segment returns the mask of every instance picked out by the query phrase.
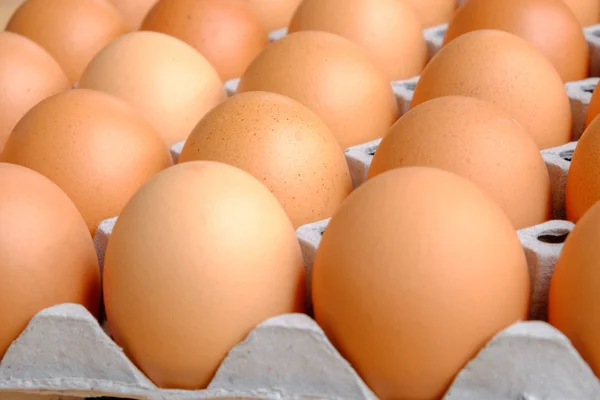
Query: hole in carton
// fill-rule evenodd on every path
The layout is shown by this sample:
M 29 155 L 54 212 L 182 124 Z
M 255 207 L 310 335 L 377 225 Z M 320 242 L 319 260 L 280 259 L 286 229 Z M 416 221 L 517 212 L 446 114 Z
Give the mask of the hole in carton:
M 563 244 L 570 232 L 567 230 L 558 230 L 554 232 L 549 232 L 551 231 L 541 233 L 537 238 L 540 242 L 551 244 Z
M 581 88 L 582 90 L 583 91 L 592 94 L 594 92 L 596 85 L 586 85 Z
M 320 235 L 322 236 L 324 233 L 326 229 L 326 227 L 322 228 L 320 231 Z
M 374 156 L 378 147 L 379 146 L 372 146 L 368 148 L 367 152 L 369 156 Z
M 594 30 L 593 32 L 592 30 L 592 35 L 597 36 L 595 37 L 600 37 L 600 30 Z
M 559 155 L 561 158 L 567 161 L 571 162 L 573 156 L 574 150 L 565 150 L 567 151 L 560 152 Z
M 403 87 L 408 90 L 410 91 L 414 91 L 416 87 L 416 83 L 414 82 L 405 82 L 407 83 L 403 83 Z
M 446 31 L 446 29 L 440 29 L 435 32 L 435 36 L 439 38 L 444 38 Z

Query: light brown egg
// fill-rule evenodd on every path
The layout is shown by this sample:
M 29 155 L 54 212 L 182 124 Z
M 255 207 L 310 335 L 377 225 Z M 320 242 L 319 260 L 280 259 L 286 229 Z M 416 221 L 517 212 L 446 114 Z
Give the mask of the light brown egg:
M 398 117 L 398 107 L 389 81 L 371 60 L 366 51 L 349 40 L 331 33 L 316 31 L 306 31 L 293 33 L 269 45 L 250 65 L 242 77 L 237 92 L 258 91 L 268 91 L 283 94 L 300 102 L 317 114 L 330 128 L 343 149 L 358 144 L 382 137 Z
M 96 317 L 99 311 L 101 290 L 99 268 L 95 249 L 85 223 L 71 200 L 53 183 L 38 173 L 20 166 L 0 163 L 0 275 L 0 313 L 2 320 L 0 327 L 0 360 L 14 340 L 18 337 L 34 315 L 45 308 L 64 303 L 77 303 L 83 305 Z
M 600 199 L 600 118 L 596 118 L 592 122 L 586 129 L 581 137 L 573 154 L 571 163 L 569 169 L 566 183 L 565 202 L 566 213 L 569 220 L 576 222 Z
M 526 260 L 516 232 L 506 215 L 498 205 L 473 183 L 452 173 L 427 167 L 405 167 L 386 172 L 368 181 L 353 192 L 335 214 L 325 231 L 316 256 L 312 278 L 313 302 L 316 320 L 336 347 L 352 365 L 380 399 L 440 399 L 457 374 L 496 333 L 517 321 L 527 318 L 530 284 Z
M 457 0 L 404 0 L 412 6 L 417 13 L 424 27 L 436 26 L 445 23 L 449 22 L 457 6 Z
M 591 123 L 600 113 L 600 90 L 597 90 L 597 85 L 592 95 L 590 102 L 588 106 L 585 124 L 586 129 Z
M 352 182 L 342 149 L 329 129 L 314 113 L 300 103 L 279 94 L 264 92 L 248 92 L 235 95 L 212 110 L 197 125 L 183 147 L 179 162 L 198 160 L 218 161 L 232 165 L 247 171 L 269 188 L 282 205 L 295 227 L 331 217 L 339 205 L 352 190 Z
M 8 32 L 0 32 L 0 153 L 2 152 L 5 142 L 16 124 L 27 111 L 40 101 L 59 92 L 69 89 L 69 83 L 64 73 L 58 64 L 44 49 L 34 42 L 20 35 Z
M 111 3 L 118 9 L 128 26 L 130 30 L 137 30 L 140 26 L 143 20 L 151 8 L 156 4 L 158 0 L 107 0 Z
M 552 196 L 549 175 L 542 156 L 533 140 L 526 130 L 506 112 L 491 103 L 474 98 L 459 96 L 447 96 L 430 100 L 412 109 L 395 123 L 378 147 L 369 170 L 369 179 L 391 169 L 408 166 L 428 166 L 443 169 L 469 179 L 481 187 L 504 209 L 516 230 L 548 221 L 552 214 Z
M 479 30 L 464 34 L 450 42 L 438 52 L 425 68 L 415 90 L 411 105 L 413 107 L 430 99 L 450 95 L 460 95 L 474 97 L 494 103 L 510 113 L 532 136 L 540 149 L 545 149 L 567 143 L 571 138 L 571 112 L 569 100 L 560 77 L 550 62 L 533 45 L 513 34 L 496 30 Z
M 566 4 L 561 0 L 469 0 L 457 11 L 450 23 L 444 39 L 445 44 L 465 33 L 482 29 L 497 29 L 512 33 L 526 40 L 532 44 L 550 60 L 564 81 L 582 80 L 589 75 L 589 54 L 588 45 L 578 20 Z
M 566 239 L 561 253 L 555 266 L 550 286 L 548 309 L 550 323 L 565 334 L 597 376 L 600 376 L 600 342 L 598 338 L 600 334 L 600 292 L 598 288 L 600 284 L 600 259 L 598 255 L 598 238 L 600 234 L 600 203 L 596 203 L 579 221 Z
M 77 82 L 86 66 L 99 51 L 114 39 L 128 31 L 127 27 L 119 13 L 112 5 L 102 0 L 26 0 L 15 12 L 7 25 L 6 30 L 23 35 L 38 43 L 48 51 L 58 62 L 66 73 L 71 84 Z
M 217 73 L 207 60 L 189 45 L 180 40 L 161 33 L 151 32 L 132 32 L 114 41 L 95 57 L 82 76 L 79 87 L 99 90 L 112 94 L 125 100 L 136 107 L 155 127 L 169 146 L 177 142 L 185 140 L 199 120 L 212 108 L 226 97 L 223 85 Z
M 293 17 L 289 27 L 289 32 L 316 30 L 331 32 L 345 37 L 364 47 L 370 54 L 375 62 L 386 74 L 389 80 L 398 80 L 405 79 L 418 75 L 425 65 L 427 57 L 427 48 L 421 32 L 421 23 L 413 9 L 405 1 L 389 0 L 304 0 L 299 7 Z
M 240 0 L 243 2 L 253 11 L 262 24 L 265 29 L 269 31 L 281 28 L 286 27 L 291 19 L 296 9 L 303 0 Z
M 166 388 L 198 389 L 206 387 L 229 350 L 242 341 L 255 326 L 270 317 L 303 310 L 305 297 L 305 280 L 302 256 L 295 232 L 285 212 L 265 186 L 244 171 L 225 164 L 199 161 L 179 164 L 153 177 L 130 201 L 119 218 L 110 239 L 104 265 L 104 295 L 108 322 L 118 344 L 124 347 L 125 352 L 156 385 Z
M 565 2 L 574 13 L 582 26 L 587 26 L 597 24 L 600 20 L 600 3 L 596 0 L 561 0 Z
M 211 63 L 224 81 L 230 79 L 240 77 L 253 59 L 258 55 L 268 42 L 267 32 L 263 28 L 252 12 L 236 0 L 160 0 L 151 10 L 146 17 L 141 26 L 142 30 L 161 32 L 180 39 L 184 41 L 196 49 Z
M 9 138 L 2 156 L 2 161 L 25 166 L 41 173 L 57 184 L 73 201 L 83 216 L 92 235 L 101 221 L 118 215 L 125 204 L 144 182 L 156 173 L 173 164 L 167 147 L 156 131 L 128 104 L 117 98 L 101 92 L 81 89 L 76 89 L 53 96 L 43 101 L 30 110 L 18 123 Z

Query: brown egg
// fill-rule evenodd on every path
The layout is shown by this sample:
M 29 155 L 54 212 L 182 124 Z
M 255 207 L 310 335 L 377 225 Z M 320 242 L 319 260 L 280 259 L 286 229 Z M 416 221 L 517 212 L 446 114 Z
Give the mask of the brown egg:
M 137 30 L 140 26 L 143 20 L 151 8 L 156 4 L 158 0 L 107 0 L 111 3 L 119 10 L 130 30 Z
M 54 183 L 32 170 L 15 165 L 0 163 L 0 275 L 0 313 L 2 320 L 0 327 L 0 360 L 14 340 L 18 337 L 34 315 L 45 308 L 64 303 L 77 303 L 83 305 L 96 317 L 99 311 L 101 290 L 98 262 L 95 249 L 85 223 L 71 200 Z
M 567 218 L 576 223 L 600 198 L 600 118 L 596 118 L 592 122 L 586 129 L 581 137 L 573 154 L 566 182 L 565 203 Z
M 369 179 L 391 169 L 408 166 L 428 166 L 443 169 L 469 179 L 481 187 L 504 209 L 516 230 L 548 221 L 552 214 L 552 202 L 550 180 L 545 163 L 535 143 L 525 129 L 506 112 L 493 104 L 474 98 L 459 96 L 447 96 L 430 100 L 415 107 L 397 121 L 379 145 L 369 171 Z
M 451 18 L 457 6 L 457 0 L 404 0 L 414 8 L 418 15 L 424 27 L 429 27 L 447 23 Z
M 565 2 L 574 13 L 582 26 L 587 26 L 597 24 L 600 20 L 600 2 L 597 0 L 561 0 Z
M 252 60 L 258 55 L 268 42 L 267 32 L 263 28 L 252 12 L 236 0 L 160 0 L 147 15 L 141 27 L 142 30 L 161 32 L 183 40 L 201 53 L 215 68 L 223 81 L 241 76 Z
M 340 144 L 344 148 L 382 137 L 398 117 L 397 104 L 389 81 L 384 75 L 372 62 L 365 50 L 345 38 L 328 32 L 306 31 L 293 33 L 271 44 L 252 62 L 240 81 L 238 92 L 257 91 L 268 91 L 283 94 L 300 102 L 317 114 L 330 128 Z
M 262 24 L 265 29 L 269 31 L 281 28 L 286 27 L 291 19 L 296 9 L 303 0 L 240 0 L 243 2 L 253 11 Z
M 461 95 L 473 97 L 492 102 L 509 112 L 532 136 L 541 150 L 567 143 L 571 138 L 571 113 L 569 100 L 560 77 L 550 62 L 529 43 L 513 34 L 495 30 L 479 30 L 464 34 L 452 41 L 441 49 L 425 68 L 416 87 L 412 101 L 412 107 L 430 99 L 450 95 Z
M 78 81 L 83 71 L 91 60 L 100 50 L 114 39 L 123 34 L 128 30 L 118 11 L 110 4 L 102 0 L 26 0 L 13 15 L 7 25 L 6 30 L 26 36 L 44 47 L 60 64 L 72 84 Z
M 302 256 L 295 232 L 285 212 L 265 186 L 244 171 L 225 164 L 197 161 L 177 165 L 158 174 L 142 187 L 127 205 L 117 222 L 109 242 L 104 267 L 104 295 L 107 315 L 111 330 L 126 353 L 156 385 L 166 388 L 198 389 L 206 387 L 229 350 L 242 341 L 255 326 L 268 318 L 287 313 L 302 311 L 305 298 L 305 280 Z
M 549 322 L 565 334 L 597 376 L 600 376 L 600 342 L 598 338 L 600 334 L 600 292 L 598 288 L 600 284 L 600 259 L 598 255 L 598 244 L 597 240 L 600 235 L 600 203 L 596 203 L 581 219 L 566 239 L 561 253 L 555 266 L 550 286 L 548 308 Z
M 169 146 L 177 142 L 185 140 L 199 120 L 213 107 L 226 98 L 223 85 L 217 73 L 207 60 L 191 47 L 182 41 L 164 34 L 153 32 L 133 32 L 114 41 L 95 57 L 82 76 L 79 87 L 104 91 L 126 100 L 137 108 L 155 127 Z
M 503 210 L 472 182 L 451 173 L 427 167 L 404 167 L 385 172 L 357 188 L 340 207 L 325 230 L 313 267 L 312 292 L 316 320 L 336 347 L 352 365 L 378 397 L 384 399 L 440 399 L 457 374 L 496 333 L 517 321 L 527 317 L 530 285 L 526 260 L 516 232 Z
M 342 149 L 329 129 L 314 113 L 300 103 L 279 94 L 264 92 L 249 92 L 235 95 L 215 108 L 202 119 L 191 134 L 182 150 L 179 162 L 202 160 L 223 162 L 240 168 L 250 173 L 269 188 L 282 205 L 295 227 L 331 217 L 339 205 L 352 190 L 352 182 Z
M 600 112 L 600 90 L 597 90 L 597 85 L 592 95 L 590 102 L 588 106 L 586 119 L 585 124 L 586 129 Z
M 0 154 L 10 133 L 16 124 L 27 111 L 40 101 L 46 98 L 69 88 L 69 83 L 64 73 L 58 64 L 44 49 L 34 42 L 20 35 L 8 32 L 0 32 Z
M 394 0 L 304 0 L 300 5 L 290 23 L 289 32 L 317 30 L 331 32 L 345 37 L 364 47 L 370 54 L 375 62 L 385 73 L 389 80 L 398 80 L 405 79 L 418 75 L 425 65 L 427 57 L 427 48 L 421 32 L 421 23 L 413 9 L 406 2 Z
M 564 81 L 580 80 L 586 78 L 589 72 L 589 54 L 588 45 L 579 22 L 575 16 L 562 0 L 469 0 L 457 11 L 450 23 L 444 39 L 445 44 L 465 33 L 483 29 L 496 29 L 512 33 L 526 40 L 532 44 L 550 60 Z
M 81 89 L 76 89 L 53 96 L 43 101 L 30 110 L 18 123 L 9 138 L 2 156 L 3 161 L 28 167 L 43 174 L 57 184 L 73 201 L 83 216 L 92 235 L 101 221 L 118 215 L 125 204 L 144 182 L 156 173 L 173 164 L 167 147 L 156 131 L 128 104 L 119 99 L 104 93 Z

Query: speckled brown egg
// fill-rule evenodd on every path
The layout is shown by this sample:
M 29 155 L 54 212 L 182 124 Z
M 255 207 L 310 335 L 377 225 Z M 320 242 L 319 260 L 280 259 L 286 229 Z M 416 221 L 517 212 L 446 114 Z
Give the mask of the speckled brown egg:
M 584 79 L 589 75 L 589 54 L 588 45 L 578 20 L 565 3 L 561 0 L 469 0 L 457 11 L 450 23 L 443 42 L 447 43 L 464 33 L 482 29 L 496 29 L 505 31 L 515 34 L 531 43 L 550 60 L 565 82 Z
M 447 170 L 469 179 L 480 186 L 504 209 L 516 230 L 548 221 L 552 214 L 552 196 L 549 175 L 542 156 L 533 140 L 526 130 L 505 111 L 491 103 L 474 98 L 459 96 L 446 96 L 427 101 L 412 109 L 395 123 L 379 145 L 369 170 L 369 179 L 391 169 L 409 166 L 428 166 Z
M 305 0 L 301 4 L 294 15 L 289 26 L 288 32 L 317 30 L 331 32 L 346 37 L 365 48 L 372 57 L 374 62 L 385 72 L 389 80 L 398 80 L 405 79 L 418 75 L 425 65 L 427 56 L 427 48 L 421 32 L 421 23 L 415 11 L 406 2 L 394 0 Z
M 597 24 L 600 20 L 600 3 L 596 0 L 561 0 L 565 2 L 574 13 L 582 26 L 587 26 Z
M 59 63 L 67 75 L 71 83 L 75 83 L 92 58 L 105 46 L 114 39 L 128 31 L 127 26 L 116 8 L 104 0 L 26 0 L 15 12 L 7 25 L 6 30 L 26 36 L 44 47 Z
M 249 174 L 235 167 L 216 162 L 196 161 L 176 165 L 156 175 L 135 194 L 117 221 L 109 241 L 103 270 L 104 296 L 108 322 L 117 342 L 133 362 L 157 385 L 164 388 L 197 389 L 205 388 L 230 350 L 246 338 L 253 329 L 268 318 L 288 313 L 303 312 L 305 299 L 305 273 L 300 247 L 293 228 L 285 212 L 267 188 Z
M 118 215 L 125 204 L 144 182 L 156 173 L 172 164 L 172 159 L 166 145 L 157 132 L 126 102 L 105 93 L 82 89 L 76 89 L 53 96 L 36 105 L 21 119 L 9 137 L 1 161 L 22 165 L 39 172 L 53 181 L 71 198 L 83 216 L 92 235 L 101 221 Z
M 417 13 L 424 27 L 430 27 L 446 23 L 450 20 L 458 4 L 457 0 L 404 0 L 412 6 Z
M 440 399 L 457 374 L 495 334 L 513 323 L 526 318 L 528 313 L 530 284 L 526 258 L 515 230 L 503 210 L 475 184 L 449 172 L 428 167 L 405 167 L 388 171 L 366 182 L 351 193 L 327 226 L 316 254 L 312 277 L 312 294 L 316 320 L 332 342 L 380 399 Z
M 198 124 L 183 147 L 179 162 L 198 160 L 217 161 L 233 165 L 250 173 L 269 188 L 282 205 L 295 227 L 331 217 L 339 205 L 352 190 L 352 182 L 342 149 L 327 126 L 309 109 L 296 101 L 278 94 L 265 92 L 248 92 L 235 95 L 212 110 Z
M 99 312 L 101 292 L 99 268 L 95 249 L 85 223 L 74 204 L 60 188 L 39 173 L 17 165 L 0 163 L 0 275 L 0 313 L 2 320 L 0 327 L 0 360 L 12 343 L 20 334 L 35 314 L 46 308 L 63 303 L 77 303 L 83 305 L 96 317 Z
M 201 53 L 215 68 L 222 80 L 240 77 L 253 59 L 258 55 L 268 42 L 267 33 L 252 12 L 237 0 L 160 0 L 150 11 L 141 26 L 142 30 L 162 32 L 185 41 Z
M 79 83 L 79 87 L 99 90 L 112 94 L 125 100 L 136 107 L 159 132 L 168 145 L 185 140 L 199 120 L 212 108 L 226 97 L 223 85 L 217 73 L 207 60 L 194 49 L 183 41 L 161 33 L 145 31 L 129 33 L 114 41 L 99 53 L 88 66 Z
M 8 32 L 0 32 L 0 153 L 2 152 L 4 144 L 15 125 L 27 111 L 40 101 L 50 96 L 69 88 L 69 83 L 64 73 L 58 64 L 44 49 L 34 42 L 20 35 Z
M 565 204 L 567 218 L 576 223 L 594 204 L 600 200 L 600 118 L 595 118 L 585 130 L 579 141 L 573 154 L 571 163 L 569 169 L 566 183 Z
M 260 21 L 264 28 L 269 31 L 286 27 L 291 19 L 296 9 L 303 0 L 240 0 L 243 2 L 250 8 Z
M 118 9 L 127 24 L 131 30 L 137 30 L 140 26 L 143 20 L 151 8 L 156 4 L 158 0 L 107 0 L 111 3 Z
M 430 99 L 450 95 L 460 95 L 474 97 L 492 102 L 507 111 L 531 134 L 540 149 L 544 149 L 567 143 L 571 140 L 572 119 L 569 99 L 560 76 L 549 60 L 532 45 L 523 39 L 513 34 L 496 30 L 480 30 L 464 34 L 450 42 L 438 52 L 425 68 L 417 85 L 411 103 L 412 107 Z
M 382 137 L 398 117 L 398 107 L 390 84 L 387 78 L 371 60 L 365 49 L 347 39 L 332 33 L 319 31 L 304 31 L 290 34 L 283 38 L 270 44 L 250 65 L 242 77 L 237 92 L 258 91 L 268 91 L 283 94 L 300 102 L 317 114 L 330 128 L 343 149 L 358 144 Z

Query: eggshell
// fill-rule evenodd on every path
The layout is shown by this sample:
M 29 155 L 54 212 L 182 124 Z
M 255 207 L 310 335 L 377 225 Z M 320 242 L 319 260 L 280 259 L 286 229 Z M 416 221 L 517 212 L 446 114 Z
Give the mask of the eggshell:
M 461 95 L 474 97 L 494 103 L 507 111 L 530 133 L 540 149 L 555 147 L 570 141 L 572 120 L 569 100 L 560 77 L 552 65 L 534 46 L 513 34 L 496 30 L 480 30 L 464 34 L 450 42 L 438 52 L 425 68 L 417 85 L 412 99 L 411 108 L 430 99 L 450 95 Z
M 104 267 L 104 294 L 107 315 L 111 330 L 126 353 L 154 383 L 162 387 L 190 389 L 206 387 L 229 350 L 243 340 L 254 327 L 269 317 L 303 310 L 305 298 L 305 280 L 302 256 L 295 232 L 285 212 L 265 186 L 246 172 L 225 164 L 198 161 L 179 164 L 156 175 L 132 198 L 117 221 L 109 242 Z
M 117 98 L 101 92 L 82 89 L 76 89 L 53 96 L 36 105 L 21 119 L 9 137 L 1 161 L 22 165 L 39 172 L 53 181 L 71 198 L 83 216 L 92 235 L 101 221 L 118 215 L 125 204 L 144 182 L 156 173 L 173 164 L 167 147 L 156 131 L 128 104 Z
M 590 102 L 588 106 L 585 124 L 586 129 L 591 123 L 600 113 L 600 90 L 597 90 L 597 85 L 592 95 Z
M 588 46 L 579 22 L 574 14 L 562 0 L 469 0 L 457 11 L 450 23 L 446 32 L 444 40 L 446 44 L 455 38 L 467 32 L 483 29 L 497 29 L 515 34 L 531 43 L 550 60 L 565 82 L 584 79 L 589 75 L 589 55 Z
M 555 267 L 551 282 L 549 296 L 549 322 L 565 334 L 597 376 L 600 376 L 600 342 L 598 338 L 600 334 L 600 292 L 598 288 L 600 284 L 600 259 L 598 255 L 598 238 L 600 234 L 600 203 L 596 203 L 579 221 L 567 238 Z
M 598 161 L 600 158 L 600 118 L 596 118 L 592 122 L 586 129 L 581 137 L 573 154 L 571 164 L 568 172 L 566 184 L 565 202 L 567 218 L 576 223 L 600 198 L 600 164 Z
M 150 11 L 141 26 L 142 30 L 162 32 L 185 41 L 201 53 L 216 69 L 223 81 L 241 76 L 252 60 L 258 55 L 268 42 L 267 32 L 263 29 L 253 13 L 236 0 L 160 0 Z
M 78 80 L 89 62 L 100 50 L 110 42 L 127 31 L 127 26 L 116 9 L 110 4 L 102 0 L 26 0 L 15 12 L 7 25 L 6 30 L 26 36 L 44 47 L 60 64 L 72 84 Z
M 8 32 L 0 32 L 0 154 L 10 133 L 16 124 L 27 111 L 40 101 L 46 98 L 69 88 L 69 83 L 64 73 L 56 61 L 41 47 L 34 42 L 20 35 Z
M 262 24 L 264 28 L 268 31 L 286 27 L 291 19 L 296 9 L 303 0 L 240 0 L 243 2 L 253 11 Z
M 565 2 L 574 13 L 582 26 L 586 26 L 593 25 L 600 22 L 600 2 L 597 0 L 561 0 Z
M 118 9 L 124 19 L 130 30 L 137 30 L 140 26 L 143 20 L 149 11 L 157 2 L 157 0 L 107 0 L 111 3 Z
M 199 120 L 213 107 L 226 98 L 223 85 L 217 73 L 207 60 L 194 49 L 182 41 L 162 33 L 150 32 L 134 32 L 123 36 L 113 42 L 100 52 L 89 65 L 79 83 L 79 87 L 104 91 L 126 100 L 137 108 L 153 125 L 169 146 L 186 139 Z
M 34 315 L 45 308 L 64 303 L 78 303 L 84 306 L 94 315 L 98 314 L 100 302 L 100 279 L 97 258 L 92 239 L 81 216 L 72 202 L 55 184 L 38 173 L 20 166 L 0 163 L 0 276 L 0 313 L 2 322 L 0 326 L 0 359 L 14 340 L 18 337 Z
M 295 227 L 331 217 L 339 205 L 352 190 L 352 180 L 341 148 L 328 127 L 310 110 L 294 100 L 278 94 L 265 92 L 248 92 L 235 95 L 209 112 L 194 129 L 183 148 L 179 161 L 208 160 L 221 162 L 236 166 L 250 173 L 269 188 L 282 205 Z
M 313 272 L 313 302 L 316 319 L 336 348 L 343 354 L 380 399 L 440 399 L 455 376 L 496 333 L 517 321 L 527 317 L 530 285 L 526 260 L 516 232 L 503 210 L 472 182 L 451 173 L 427 167 L 407 167 L 388 171 L 368 181 L 353 192 L 330 221 L 317 251 Z
M 458 4 L 457 0 L 403 0 L 411 5 L 418 15 L 424 27 L 430 27 L 446 23 L 450 20 Z
M 364 47 L 370 54 L 377 65 L 385 72 L 389 80 L 398 80 L 405 79 L 418 75 L 425 65 L 427 58 L 427 47 L 421 32 L 422 28 L 420 20 L 414 10 L 405 1 L 389 0 L 305 0 L 301 4 L 292 18 L 288 32 L 316 30 L 331 32 L 345 37 Z
M 290 34 L 283 38 L 270 44 L 250 65 L 240 80 L 238 92 L 259 91 L 268 91 L 283 94 L 300 102 L 317 114 L 330 128 L 343 149 L 344 148 L 382 137 L 398 117 L 398 107 L 389 82 L 384 75 L 371 60 L 366 51 L 349 40 L 331 33 L 318 31 L 304 31 Z
M 552 197 L 549 175 L 541 154 L 527 131 L 506 112 L 491 103 L 474 98 L 459 96 L 447 96 L 430 100 L 417 106 L 399 119 L 383 139 L 376 152 L 369 170 L 369 179 L 391 169 L 408 166 L 428 166 L 444 169 L 469 179 L 481 187 L 504 209 L 516 230 L 548 221 L 552 215 Z

